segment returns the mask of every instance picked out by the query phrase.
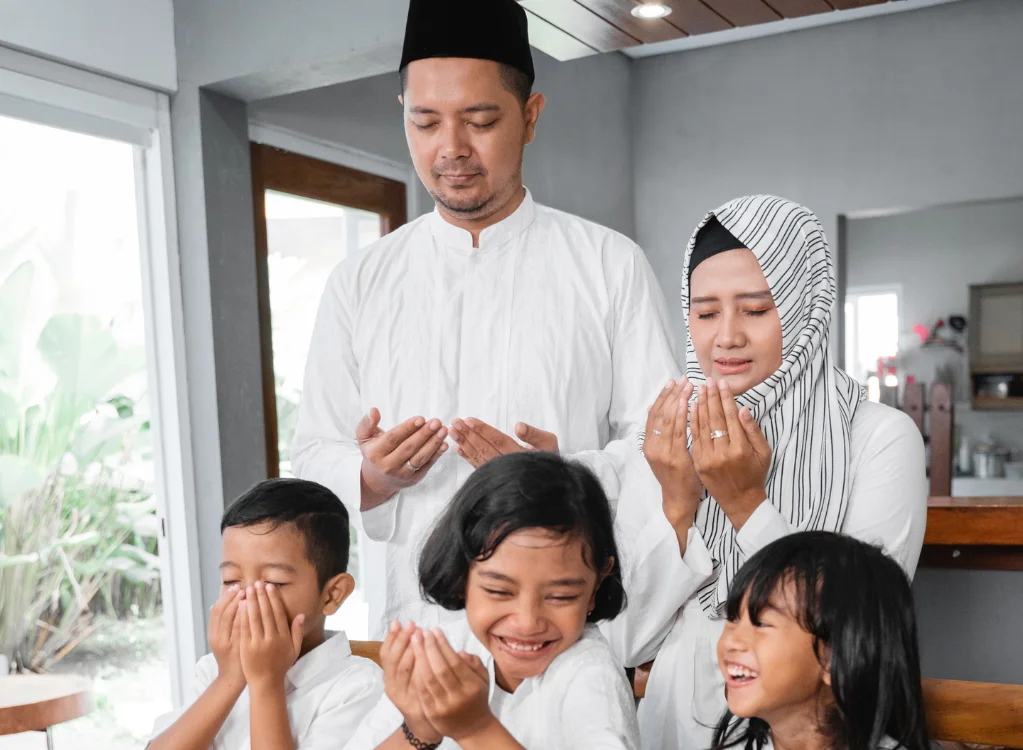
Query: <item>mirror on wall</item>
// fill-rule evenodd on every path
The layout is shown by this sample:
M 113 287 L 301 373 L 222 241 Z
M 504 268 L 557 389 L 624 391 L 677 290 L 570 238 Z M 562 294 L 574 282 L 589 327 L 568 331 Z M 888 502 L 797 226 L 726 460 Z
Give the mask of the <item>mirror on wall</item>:
M 1019 198 L 880 212 L 846 216 L 844 239 L 844 358 L 846 370 L 867 386 L 870 398 L 904 407 L 915 391 L 930 396 L 936 383 L 946 386 L 954 414 L 950 439 L 952 496 L 1023 496 L 1023 197 Z M 921 415 L 924 434 L 929 435 L 928 409 Z M 934 440 L 929 440 L 929 460 L 937 459 Z

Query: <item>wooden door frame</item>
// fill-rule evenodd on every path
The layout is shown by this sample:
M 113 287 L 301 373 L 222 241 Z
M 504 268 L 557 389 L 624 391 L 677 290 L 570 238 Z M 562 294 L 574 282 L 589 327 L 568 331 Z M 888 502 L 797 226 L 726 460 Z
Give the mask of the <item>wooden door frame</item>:
M 407 222 L 407 187 L 405 183 L 252 141 L 250 148 L 257 270 L 257 281 L 267 473 L 268 477 L 278 477 L 279 470 L 278 430 L 273 362 L 272 327 L 269 283 L 267 231 L 265 213 L 265 190 L 272 190 L 324 202 L 377 213 L 381 215 L 381 237 Z

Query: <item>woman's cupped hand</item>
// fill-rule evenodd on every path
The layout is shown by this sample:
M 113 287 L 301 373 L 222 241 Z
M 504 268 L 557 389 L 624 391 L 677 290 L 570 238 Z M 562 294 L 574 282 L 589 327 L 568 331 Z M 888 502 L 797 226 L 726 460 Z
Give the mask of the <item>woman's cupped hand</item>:
M 723 509 L 735 528 L 739 529 L 767 497 L 765 483 L 772 455 L 770 445 L 747 407 L 739 409 L 726 381 L 710 381 L 696 389 L 692 382 L 685 378 L 678 382 L 670 381 L 649 409 L 643 452 L 662 489 L 662 506 L 666 517 L 676 529 L 691 526 L 704 488 Z M 691 446 L 688 433 L 692 434 Z

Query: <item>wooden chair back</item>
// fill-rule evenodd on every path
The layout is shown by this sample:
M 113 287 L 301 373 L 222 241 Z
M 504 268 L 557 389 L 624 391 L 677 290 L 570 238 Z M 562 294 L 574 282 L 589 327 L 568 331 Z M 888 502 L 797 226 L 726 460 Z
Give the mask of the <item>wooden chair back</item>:
M 929 731 L 933 739 L 1012 748 L 1023 748 L 1023 685 L 1015 685 L 934 679 L 923 679 L 923 691 Z
M 1023 748 L 1023 685 L 1015 685 L 931 679 L 923 679 L 923 690 L 928 726 L 932 739 L 1013 748 Z M 351 641 L 352 653 L 380 664 L 380 641 Z M 644 698 L 652 661 L 635 669 L 631 677 L 636 699 Z
M 380 656 L 380 650 L 382 643 L 379 641 L 351 641 L 350 644 L 353 655 L 369 659 L 379 665 L 381 665 Z

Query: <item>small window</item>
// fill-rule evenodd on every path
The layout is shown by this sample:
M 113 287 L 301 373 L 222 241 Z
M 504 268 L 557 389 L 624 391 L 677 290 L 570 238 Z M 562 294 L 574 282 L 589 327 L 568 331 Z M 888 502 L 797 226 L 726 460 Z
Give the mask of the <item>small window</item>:
M 871 400 L 879 400 L 880 385 L 894 386 L 898 384 L 896 376 L 886 370 L 886 364 L 898 355 L 899 325 L 899 301 L 900 289 L 894 287 L 851 288 L 847 291 L 845 306 L 845 370 L 858 381 L 867 386 Z

